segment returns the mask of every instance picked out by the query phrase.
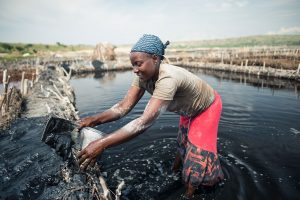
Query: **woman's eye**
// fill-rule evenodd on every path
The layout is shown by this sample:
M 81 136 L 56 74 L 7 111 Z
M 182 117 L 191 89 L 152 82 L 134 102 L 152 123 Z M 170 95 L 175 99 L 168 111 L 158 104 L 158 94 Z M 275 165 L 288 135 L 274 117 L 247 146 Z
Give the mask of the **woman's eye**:
M 142 62 L 137 62 L 135 65 L 139 67 L 142 65 Z

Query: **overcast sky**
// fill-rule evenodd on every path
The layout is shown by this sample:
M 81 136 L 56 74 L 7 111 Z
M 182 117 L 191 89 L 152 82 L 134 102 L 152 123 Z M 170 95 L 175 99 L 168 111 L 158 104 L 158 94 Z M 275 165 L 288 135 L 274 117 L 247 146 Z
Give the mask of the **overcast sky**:
M 116 44 L 126 44 L 133 43 L 145 33 L 157 34 L 163 41 L 168 40 L 172 41 L 193 40 L 212 39 L 267 34 L 300 34 L 300 0 L 178 0 L 151 0 L 145 1 L 137 0 L 27 0 L 0 0 L 0 42 L 47 43 L 49 44 L 59 42 L 67 44 L 94 44 L 107 41 Z

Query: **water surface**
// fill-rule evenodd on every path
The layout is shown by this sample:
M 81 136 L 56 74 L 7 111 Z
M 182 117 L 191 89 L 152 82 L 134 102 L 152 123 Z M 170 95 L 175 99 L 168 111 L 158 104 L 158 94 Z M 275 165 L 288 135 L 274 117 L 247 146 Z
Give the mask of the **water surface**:
M 237 75 L 232 76 L 222 73 L 206 73 L 202 71 L 192 70 L 198 76 L 207 82 L 220 93 L 223 101 L 223 110 L 219 127 L 218 142 L 218 150 L 223 170 L 225 174 L 225 180 L 213 189 L 199 189 L 193 199 L 300 199 L 300 194 L 300 111 L 299 88 L 297 84 L 286 82 L 274 85 L 274 80 L 259 79 L 254 82 L 249 76 Z M 110 188 L 114 189 L 120 180 L 124 180 L 126 184 L 125 188 L 122 192 L 122 199 L 180 199 L 184 192 L 184 188 L 179 174 L 172 174 L 171 168 L 176 150 L 176 141 L 179 116 L 172 113 L 164 113 L 153 126 L 140 136 L 122 145 L 106 150 L 101 157 L 100 162 L 102 166 L 102 171 Z M 76 103 L 80 116 L 83 117 L 97 113 L 109 108 L 123 98 L 131 84 L 133 74 L 130 70 L 126 72 L 113 72 L 94 74 L 84 77 L 72 78 L 71 83 L 75 90 L 76 98 Z M 109 133 L 121 127 L 142 114 L 150 95 L 146 94 L 128 115 L 117 121 L 101 125 L 96 128 L 104 132 Z

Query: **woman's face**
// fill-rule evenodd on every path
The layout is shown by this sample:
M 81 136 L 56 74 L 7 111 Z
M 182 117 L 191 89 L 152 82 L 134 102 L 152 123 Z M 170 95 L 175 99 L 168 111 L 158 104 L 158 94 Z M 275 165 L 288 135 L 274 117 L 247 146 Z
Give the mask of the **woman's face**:
M 133 70 L 134 73 L 137 74 L 142 81 L 147 81 L 154 78 L 154 79 L 157 78 L 158 72 L 158 68 L 156 63 L 158 63 L 158 56 L 152 55 L 146 53 L 140 52 L 134 52 L 130 53 L 130 59 L 132 64 Z

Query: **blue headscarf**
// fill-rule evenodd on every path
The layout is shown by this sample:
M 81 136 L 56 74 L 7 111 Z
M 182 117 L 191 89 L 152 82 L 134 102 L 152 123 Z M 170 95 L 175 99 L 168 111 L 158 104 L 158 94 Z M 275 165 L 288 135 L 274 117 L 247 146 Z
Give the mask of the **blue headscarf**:
M 144 34 L 133 47 L 132 46 L 131 52 L 143 52 L 145 53 L 158 55 L 164 58 L 165 50 L 167 46 L 168 44 L 169 46 L 169 41 L 167 41 L 164 45 L 162 42 L 159 37 L 149 34 Z

